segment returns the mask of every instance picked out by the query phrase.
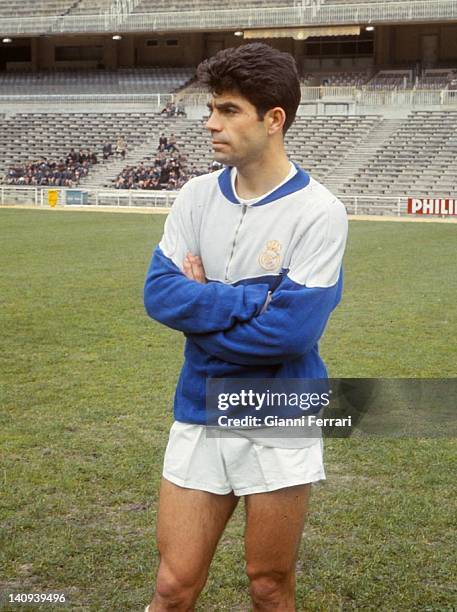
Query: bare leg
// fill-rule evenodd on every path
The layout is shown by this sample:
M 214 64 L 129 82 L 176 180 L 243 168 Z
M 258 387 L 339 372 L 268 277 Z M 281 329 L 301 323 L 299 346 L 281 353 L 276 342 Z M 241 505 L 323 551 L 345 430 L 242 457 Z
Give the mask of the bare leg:
M 270 492 L 246 496 L 246 528 L 245 537 L 246 569 L 250 582 L 250 589 L 254 612 L 278 611 L 283 612 L 295 612 L 295 568 L 301 536 L 307 512 L 311 485 L 305 484 Z
M 180 487 L 162 477 L 157 524 L 157 543 L 160 556 L 160 561 L 156 583 L 156 591 L 147 612 L 161 612 L 167 610 L 186 612 L 193 610 L 197 599 L 206 582 L 209 569 L 216 547 L 225 527 L 237 504 L 239 498 L 232 493 L 225 495 L 218 495 L 208 492 Z

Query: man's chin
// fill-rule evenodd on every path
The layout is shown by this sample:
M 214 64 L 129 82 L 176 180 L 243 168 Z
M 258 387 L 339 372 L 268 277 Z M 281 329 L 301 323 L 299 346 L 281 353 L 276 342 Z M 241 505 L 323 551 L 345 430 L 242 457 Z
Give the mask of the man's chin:
M 221 152 L 213 151 L 213 159 L 221 164 L 228 166 L 232 166 L 234 165 L 232 160 L 230 156 Z

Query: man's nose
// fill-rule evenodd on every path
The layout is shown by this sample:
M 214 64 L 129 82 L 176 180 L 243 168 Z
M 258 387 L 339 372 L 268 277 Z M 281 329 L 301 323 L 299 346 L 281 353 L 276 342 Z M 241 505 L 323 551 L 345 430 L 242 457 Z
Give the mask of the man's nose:
M 221 127 L 220 123 L 215 117 L 214 113 L 212 113 L 206 123 L 205 127 L 210 131 L 220 131 Z

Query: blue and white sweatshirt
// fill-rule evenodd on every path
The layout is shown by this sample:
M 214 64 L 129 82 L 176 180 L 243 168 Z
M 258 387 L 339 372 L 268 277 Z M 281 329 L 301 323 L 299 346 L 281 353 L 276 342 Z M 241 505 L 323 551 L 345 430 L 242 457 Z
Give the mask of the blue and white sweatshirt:
M 175 420 L 204 425 L 206 378 L 327 378 L 327 372 L 317 346 L 332 311 L 342 299 L 342 262 L 347 236 L 347 217 L 344 205 L 323 186 L 296 165 L 286 181 L 269 193 L 256 200 L 242 201 L 235 192 L 235 168 L 229 168 L 192 179 L 183 186 L 166 220 L 163 238 L 153 253 L 144 288 L 144 300 L 147 313 L 156 320 L 186 334 L 185 357 L 174 399 Z M 201 257 L 208 283 L 204 284 L 187 279 L 182 271 L 183 261 L 188 252 Z

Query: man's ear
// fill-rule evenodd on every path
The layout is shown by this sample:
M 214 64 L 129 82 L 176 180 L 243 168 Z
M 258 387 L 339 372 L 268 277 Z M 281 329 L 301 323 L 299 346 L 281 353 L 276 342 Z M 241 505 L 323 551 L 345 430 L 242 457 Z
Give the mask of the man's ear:
M 282 107 L 274 107 L 268 111 L 265 115 L 266 123 L 269 135 L 273 135 L 280 131 L 283 131 L 283 127 L 286 119 L 286 113 Z

